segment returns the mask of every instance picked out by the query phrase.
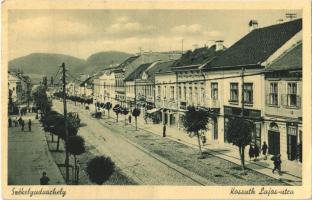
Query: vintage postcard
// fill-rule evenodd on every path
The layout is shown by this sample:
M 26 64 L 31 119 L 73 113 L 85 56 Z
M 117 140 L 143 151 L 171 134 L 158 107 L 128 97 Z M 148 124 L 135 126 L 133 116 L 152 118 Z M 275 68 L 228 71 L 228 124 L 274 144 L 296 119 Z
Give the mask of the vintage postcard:
M 1 96 L 2 191 L 4 199 L 311 199 L 311 5 L 309 0 L 263 1 L 155 1 L 40 0 L 36 1 L 8 0 L 2 2 L 2 35 Z

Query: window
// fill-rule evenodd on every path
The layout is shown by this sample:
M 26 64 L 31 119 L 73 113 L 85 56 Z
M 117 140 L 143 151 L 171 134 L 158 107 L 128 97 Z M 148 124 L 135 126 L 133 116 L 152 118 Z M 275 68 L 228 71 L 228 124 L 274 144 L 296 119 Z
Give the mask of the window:
M 216 100 L 218 99 L 218 83 L 211 83 L 211 99 Z
M 278 83 L 276 82 L 271 82 L 270 85 L 269 101 L 269 104 L 272 105 L 278 105 Z
M 252 104 L 253 102 L 253 83 L 245 83 L 244 86 L 244 103 Z
M 230 83 L 230 101 L 233 102 L 238 102 L 238 94 L 239 90 L 238 87 L 238 83 Z
M 157 86 L 157 94 L 160 99 L 161 96 L 161 86 Z
M 201 84 L 201 102 L 204 103 L 205 99 L 205 91 L 204 84 Z
M 164 99 L 166 99 L 166 98 L 167 94 L 166 96 L 167 91 L 165 90 L 167 90 L 166 86 L 164 86 L 163 95 Z
M 186 95 L 187 97 L 186 92 L 186 87 L 184 87 L 183 90 L 183 99 L 186 100 Z
M 192 87 L 189 87 L 189 101 L 192 102 L 192 94 L 193 96 L 192 91 Z
M 178 91 L 179 89 L 178 94 L 179 99 L 183 98 L 182 97 L 182 90 L 181 92 L 182 89 L 180 85 Z
M 287 92 L 287 100 L 288 106 L 297 106 L 297 83 L 295 82 L 290 82 L 292 83 L 288 83 Z
M 195 102 L 198 103 L 199 99 L 199 97 L 198 88 L 196 87 L 194 88 L 195 98 Z
M 174 86 L 170 86 L 170 98 L 173 99 L 174 99 Z

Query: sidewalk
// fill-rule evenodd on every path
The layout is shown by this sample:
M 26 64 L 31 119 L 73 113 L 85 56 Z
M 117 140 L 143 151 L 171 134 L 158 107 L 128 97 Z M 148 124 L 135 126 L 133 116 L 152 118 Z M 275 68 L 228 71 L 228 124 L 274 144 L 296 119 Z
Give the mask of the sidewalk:
M 282 162 L 282 171 L 283 173 L 281 177 L 276 171 L 273 175 L 272 171 L 273 167 L 273 162 L 271 161 L 269 155 L 267 160 L 263 160 L 260 156 L 260 160 L 255 162 L 253 161 L 249 161 L 248 154 L 248 147 L 245 150 L 245 166 L 248 168 L 263 174 L 282 181 L 287 183 L 291 185 L 302 185 L 302 168 L 296 163 L 290 161 L 284 160 Z M 230 144 L 211 143 L 211 141 L 207 141 L 207 143 L 203 146 L 203 150 L 208 152 L 213 155 L 223 159 L 227 160 L 241 166 L 241 163 L 237 147 Z M 198 143 L 196 137 L 191 138 L 184 131 L 168 126 L 166 128 L 166 136 L 167 138 L 184 144 L 194 148 L 198 148 Z M 150 121 L 146 124 L 142 116 L 138 116 L 138 128 L 143 129 L 157 135 L 162 136 L 163 126 L 162 124 L 154 124 Z M 115 112 L 111 112 L 110 117 L 112 118 L 116 118 Z M 120 114 L 120 121 L 124 121 L 124 116 Z M 134 117 L 132 117 L 132 126 L 135 126 Z M 94 112 L 91 107 L 91 110 L 86 112 Z
M 282 160 L 282 171 L 283 173 L 281 177 L 276 171 L 274 174 L 272 173 L 273 165 L 273 161 L 270 160 L 271 157 L 269 155 L 267 160 L 263 160 L 262 156 L 257 162 L 249 161 L 248 152 L 248 148 L 245 149 L 245 166 L 248 168 L 276 179 L 279 179 L 292 185 L 302 185 L 302 168 L 296 163 L 290 161 Z M 203 146 L 203 150 L 207 151 L 213 155 L 226 160 L 230 161 L 239 165 L 241 165 L 239 154 L 237 147 L 230 144 L 211 143 L 211 141 L 207 141 L 207 143 Z M 198 143 L 196 137 L 190 138 L 188 134 L 181 130 L 180 131 L 175 128 L 170 127 L 166 126 L 166 137 L 173 140 L 198 149 Z M 145 123 L 142 117 L 138 117 L 138 128 L 143 129 L 158 135 L 162 136 L 163 132 L 163 124 L 152 124 L 152 122 Z M 132 124 L 134 127 L 135 125 L 133 122 Z
M 47 143 L 45 137 L 45 135 L 39 122 L 35 118 L 35 113 L 27 113 L 27 115 L 22 117 L 25 121 L 25 131 L 23 132 L 21 131 L 21 127 L 13 127 L 9 128 L 8 133 L 8 185 L 39 185 L 43 170 L 47 172 L 47 175 L 50 179 L 49 185 L 57 185 L 64 184 L 65 186 L 64 180 L 48 149 Z M 32 132 L 28 132 L 28 119 L 32 119 Z M 15 119 L 15 116 L 11 116 L 12 119 Z

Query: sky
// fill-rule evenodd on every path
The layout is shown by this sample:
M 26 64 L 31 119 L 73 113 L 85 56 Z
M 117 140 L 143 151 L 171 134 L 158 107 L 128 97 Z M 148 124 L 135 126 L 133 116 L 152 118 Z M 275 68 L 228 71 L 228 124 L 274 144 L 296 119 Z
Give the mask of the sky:
M 102 51 L 121 51 L 134 54 L 138 52 L 140 48 L 144 51 L 164 51 L 181 50 L 183 41 L 183 50 L 193 49 L 194 47 L 209 46 L 213 44 L 215 40 L 224 40 L 225 46 L 229 47 L 249 32 L 248 23 L 251 19 L 257 20 L 260 27 L 276 24 L 278 19 L 282 19 L 286 20 L 285 15 L 286 12 L 296 13 L 298 18 L 302 16 L 301 11 L 297 10 L 10 10 L 8 20 L 9 60 L 36 52 L 47 53 L 57 53 L 69 55 L 84 59 L 88 58 L 91 54 Z

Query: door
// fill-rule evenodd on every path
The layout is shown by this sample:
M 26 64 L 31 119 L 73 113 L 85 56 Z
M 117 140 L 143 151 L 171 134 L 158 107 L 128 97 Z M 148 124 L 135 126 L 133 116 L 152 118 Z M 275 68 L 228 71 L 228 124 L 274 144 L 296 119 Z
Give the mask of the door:
M 288 159 L 290 160 L 294 160 L 296 159 L 297 147 L 297 137 L 293 135 L 288 135 L 287 139 L 288 145 L 287 144 L 288 150 Z
M 268 153 L 272 155 L 275 155 L 280 154 L 280 133 L 275 131 L 270 131 L 269 129 L 268 134 L 268 151 L 269 149 Z

